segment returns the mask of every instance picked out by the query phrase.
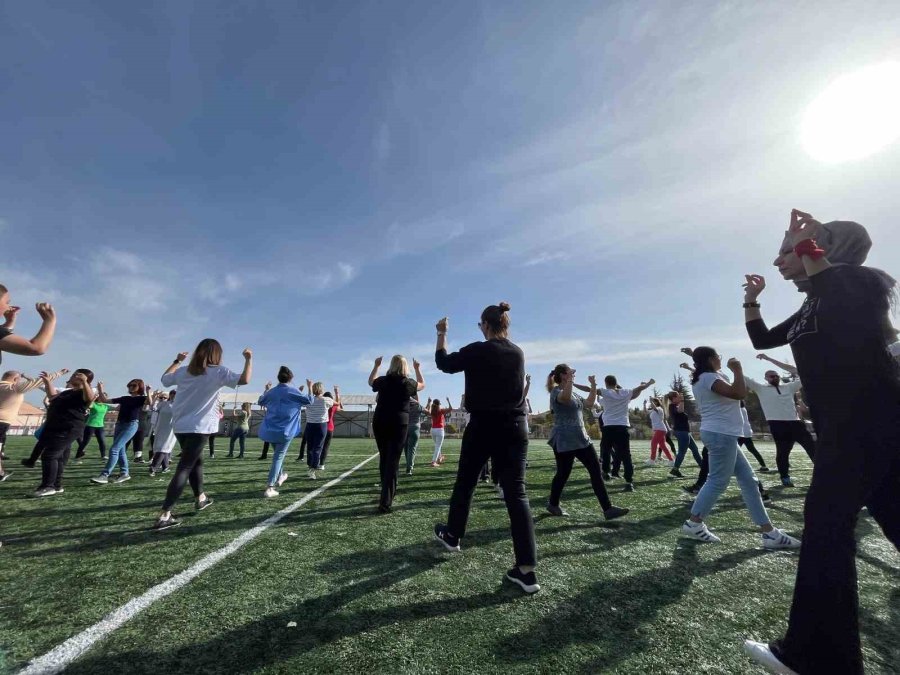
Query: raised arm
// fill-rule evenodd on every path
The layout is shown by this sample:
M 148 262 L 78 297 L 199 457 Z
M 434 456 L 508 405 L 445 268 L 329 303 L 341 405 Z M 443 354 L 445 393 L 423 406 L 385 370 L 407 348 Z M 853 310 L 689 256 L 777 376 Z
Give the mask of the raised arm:
M 252 377 L 252 350 L 248 347 L 243 350 L 242 354 L 245 360 L 243 369 L 238 382 L 238 386 L 249 384 Z
M 13 334 L 0 338 L 0 351 L 26 356 L 37 356 L 45 354 L 53 339 L 56 326 L 56 316 L 53 307 L 46 303 L 37 303 L 36 308 L 42 320 L 42 325 L 35 336 L 29 339 Z M 11 317 L 13 326 L 15 324 L 15 313 L 11 316 L 7 316 L 6 325 L 8 329 Z
M 565 375 L 563 380 L 560 384 L 560 390 L 556 397 L 557 402 L 564 405 L 569 405 L 572 401 L 572 393 L 574 382 L 575 369 L 569 368 Z
M 631 400 L 635 400 L 641 393 L 650 387 L 655 384 L 655 380 L 651 378 L 648 382 L 643 382 L 632 390 Z
M 163 378 L 175 372 L 180 366 L 187 357 L 189 352 L 179 352 L 173 361 L 163 373 Z
M 19 393 L 25 393 L 41 387 L 43 384 L 43 380 L 39 377 L 32 379 L 22 376 L 17 384 L 16 389 Z M 68 374 L 70 371 L 64 368 L 54 373 L 48 375 L 51 380 L 55 380 L 64 375 Z
M 591 409 L 594 405 L 597 399 L 597 395 L 596 378 L 594 375 L 590 375 L 588 379 L 590 383 L 590 389 L 589 394 L 584 404 L 586 408 Z
M 448 406 L 447 410 L 450 414 L 453 410 L 451 402 L 448 396 L 447 399 Z
M 92 388 L 86 377 L 83 373 L 76 373 L 71 380 L 81 391 L 84 402 L 88 404 L 92 403 L 94 399 L 94 393 Z
M 732 357 L 727 363 L 727 367 L 733 372 L 733 382 L 729 384 L 723 380 L 718 379 L 713 383 L 712 390 L 722 396 L 736 400 L 743 400 L 747 395 L 747 390 L 742 368 L 740 361 Z
M 44 389 L 47 395 L 47 399 L 51 399 L 57 396 L 57 391 L 51 379 L 49 374 L 45 372 L 40 372 L 39 377 L 43 385 Z
M 338 409 L 342 409 L 342 403 L 340 394 L 340 390 L 338 385 L 333 385 L 334 392 L 335 396 L 335 405 Z
M 425 387 L 425 381 L 421 371 L 421 363 L 414 359 L 413 361 L 417 384 L 417 391 L 422 391 Z
M 383 357 L 379 356 L 374 360 L 373 367 L 371 371 L 368 379 L 368 383 L 371 388 L 374 382 L 378 375 L 379 370 L 383 359 Z M 308 381 L 308 385 L 312 384 Z
M 770 357 L 765 354 L 758 354 L 757 357 L 758 359 L 767 361 L 793 375 L 798 375 L 798 371 L 796 367 L 791 365 L 774 359 Z
M 101 380 L 97 385 L 97 394 L 98 392 L 97 400 L 102 403 L 109 404 L 109 398 L 107 393 L 104 388 L 104 384 Z
M 770 329 L 762 318 L 758 298 L 766 286 L 765 277 L 755 274 L 745 275 L 744 293 L 745 328 L 755 349 L 771 349 L 788 344 L 787 334 L 795 320 L 796 314 Z
M 531 375 L 526 373 L 525 377 L 525 381 L 524 396 L 527 400 L 527 398 L 529 394 L 531 382 Z
M 464 350 L 459 351 L 452 353 L 448 353 L 446 349 L 446 338 L 449 323 L 446 316 L 438 321 L 436 325 L 437 337 L 436 344 L 435 361 L 437 368 L 443 372 L 451 374 L 460 372 L 465 369 L 465 361 Z

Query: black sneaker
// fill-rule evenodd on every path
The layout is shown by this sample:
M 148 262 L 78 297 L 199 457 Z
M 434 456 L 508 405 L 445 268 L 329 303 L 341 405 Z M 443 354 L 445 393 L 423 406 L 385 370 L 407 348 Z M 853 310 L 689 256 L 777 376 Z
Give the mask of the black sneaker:
M 163 530 L 171 528 L 179 525 L 181 521 L 176 519 L 174 516 L 170 515 L 169 518 L 165 519 L 159 518 L 156 522 L 153 527 L 154 530 Z
M 758 469 L 758 471 L 761 473 L 767 473 L 771 471 L 772 470 L 765 466 L 763 466 Z
M 635 491 L 635 487 L 633 483 L 626 483 L 624 488 L 623 491 L 626 492 L 633 492 Z
M 21 460 L 21 464 L 26 467 L 29 468 L 34 468 L 36 463 L 27 458 L 25 458 Z
M 676 468 L 672 468 L 669 473 L 669 475 L 675 478 L 682 478 L 684 477 L 680 470 Z
M 629 513 L 630 509 L 614 506 L 612 506 L 604 511 L 604 518 L 607 520 L 611 520 L 619 518 L 624 516 Z
M 76 460 L 84 458 L 86 455 L 86 453 L 82 452 L 78 453 L 76 453 L 76 455 L 74 457 Z
M 514 567 L 507 572 L 505 576 L 506 579 L 518 585 L 525 593 L 530 594 L 536 593 L 540 590 L 540 586 L 537 582 L 535 573 L 533 571 L 526 574 L 521 572 L 518 567 Z
M 434 535 L 437 540 L 441 542 L 444 547 L 451 552 L 460 552 L 459 538 L 450 534 L 446 525 L 440 523 L 435 525 L 434 530 Z
M 696 485 L 686 486 L 682 485 L 682 489 L 689 494 L 692 495 L 696 494 L 698 491 Z
M 796 486 L 795 485 L 792 480 L 790 476 L 786 476 L 781 479 L 782 485 L 784 487 L 788 487 L 792 488 Z
M 551 515 L 556 516 L 567 517 L 569 514 L 558 505 L 555 505 L 548 503 L 546 509 Z
M 620 476 L 619 472 L 615 471 L 612 471 L 610 475 L 614 478 L 619 479 L 620 477 Z
M 267 455 L 264 454 L 259 457 L 258 456 L 258 460 L 265 460 L 267 459 Z
M 392 513 L 392 507 L 387 505 L 381 504 L 380 503 L 378 507 L 377 508 L 378 513 L 383 514 L 387 514 Z
M 207 496 L 207 498 L 201 502 L 198 499 L 195 503 L 195 508 L 197 511 L 201 511 L 209 507 L 214 503 L 212 499 Z

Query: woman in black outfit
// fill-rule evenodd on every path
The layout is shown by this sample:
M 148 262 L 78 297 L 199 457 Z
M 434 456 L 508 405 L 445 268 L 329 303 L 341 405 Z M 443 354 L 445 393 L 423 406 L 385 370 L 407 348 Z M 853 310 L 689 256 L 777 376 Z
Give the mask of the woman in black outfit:
M 396 491 L 400 459 L 405 447 L 409 423 L 409 411 L 411 398 L 425 387 L 420 363 L 414 360 L 416 381 L 408 377 L 409 369 L 406 359 L 400 355 L 395 355 L 385 376 L 378 377 L 378 371 L 382 362 L 382 357 L 376 358 L 368 380 L 369 384 L 378 395 L 373 420 L 373 429 L 379 453 L 379 464 L 381 483 L 381 494 L 378 509 L 379 513 L 389 513 L 392 509 L 392 504 Z
M 449 551 L 460 551 L 459 540 L 464 537 L 472 498 L 482 467 L 489 458 L 496 468 L 510 519 L 516 565 L 506 573 L 506 579 L 518 585 L 528 594 L 540 591 L 534 571 L 536 563 L 536 548 L 532 515 L 525 489 L 525 473 L 528 442 L 528 433 L 526 417 L 524 356 L 522 350 L 508 339 L 510 306 L 505 302 L 485 308 L 478 325 L 486 341 L 472 343 L 449 355 L 446 349 L 448 322 L 446 317 L 437 322 L 436 366 L 445 373 L 465 372 L 465 395 L 466 407 L 471 416 L 463 436 L 457 476 L 451 498 L 447 524 L 436 524 L 434 531 L 436 537 Z
M 766 284 L 761 275 L 746 276 L 745 313 L 746 328 L 755 348 L 768 349 L 790 344 L 804 387 L 818 437 L 816 461 L 805 505 L 805 526 L 787 632 L 783 638 L 767 645 L 747 640 L 744 648 L 752 658 L 773 670 L 789 668 L 802 674 L 837 673 L 852 675 L 864 673 L 858 626 L 858 595 L 855 562 L 855 526 L 860 509 L 865 505 L 891 542 L 900 550 L 900 458 L 895 431 L 900 423 L 900 373 L 886 346 L 893 336 L 889 313 L 897 282 L 883 271 L 862 266 L 872 243 L 863 226 L 850 222 L 820 223 L 808 214 L 795 210 L 791 213 L 790 229 L 774 262 L 785 279 L 793 281 L 807 296 L 798 312 L 770 330 L 762 320 L 757 299 Z

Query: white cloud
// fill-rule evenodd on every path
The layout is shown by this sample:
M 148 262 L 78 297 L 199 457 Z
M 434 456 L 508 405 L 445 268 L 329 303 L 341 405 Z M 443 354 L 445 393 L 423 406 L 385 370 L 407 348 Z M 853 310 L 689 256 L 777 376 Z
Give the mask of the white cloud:
M 527 260 L 522 264 L 525 266 L 533 266 L 546 263 L 565 261 L 569 259 L 569 255 L 563 252 L 542 252 Z
M 395 223 L 389 226 L 385 234 L 385 251 L 388 258 L 404 255 L 420 254 L 446 246 L 463 235 L 465 231 L 464 225 L 460 222 L 444 219 L 437 218 L 408 224 Z

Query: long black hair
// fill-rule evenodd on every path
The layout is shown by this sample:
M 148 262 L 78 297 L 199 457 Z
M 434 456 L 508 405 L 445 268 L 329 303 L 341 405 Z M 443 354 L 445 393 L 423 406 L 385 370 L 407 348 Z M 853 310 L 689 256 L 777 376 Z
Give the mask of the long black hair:
M 713 348 L 708 346 L 699 346 L 693 350 L 692 356 L 694 363 L 694 368 L 691 380 L 691 384 L 696 384 L 703 373 L 710 372 L 715 372 L 710 363 L 711 358 L 717 355 L 717 351 Z

